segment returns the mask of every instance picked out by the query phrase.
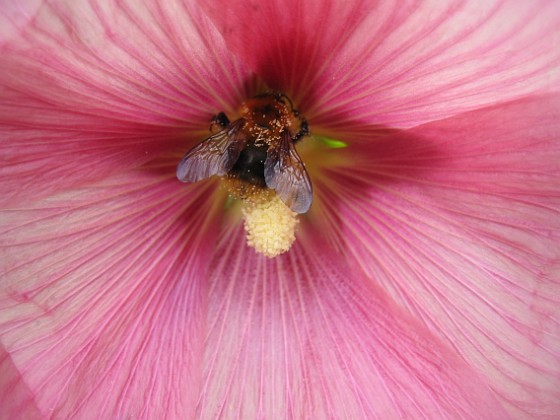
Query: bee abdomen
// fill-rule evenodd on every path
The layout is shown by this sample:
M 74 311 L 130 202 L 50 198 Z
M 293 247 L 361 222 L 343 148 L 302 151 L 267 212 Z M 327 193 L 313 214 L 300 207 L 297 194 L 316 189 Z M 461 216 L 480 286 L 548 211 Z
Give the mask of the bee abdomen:
M 264 166 L 267 156 L 267 147 L 258 147 L 251 145 L 242 150 L 238 159 L 228 174 L 230 176 L 250 183 L 258 187 L 265 188 L 266 184 L 264 174 Z

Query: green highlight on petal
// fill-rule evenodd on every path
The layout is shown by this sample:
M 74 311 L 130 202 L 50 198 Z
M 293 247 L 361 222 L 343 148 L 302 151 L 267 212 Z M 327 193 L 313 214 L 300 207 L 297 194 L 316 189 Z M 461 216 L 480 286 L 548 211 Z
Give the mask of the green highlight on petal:
M 329 148 L 343 148 L 348 147 L 348 143 L 336 139 L 324 136 L 314 136 L 315 138 Z

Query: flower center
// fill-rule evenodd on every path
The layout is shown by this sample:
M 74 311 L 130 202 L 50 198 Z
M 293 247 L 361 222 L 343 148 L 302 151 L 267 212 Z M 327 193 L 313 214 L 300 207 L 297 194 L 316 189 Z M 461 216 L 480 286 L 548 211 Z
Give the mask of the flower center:
M 248 244 L 267 256 L 272 257 L 289 250 L 295 239 L 295 229 L 297 225 L 297 214 L 306 213 L 311 205 L 313 192 L 311 183 L 304 165 L 295 148 L 295 144 L 308 134 L 307 121 L 293 107 L 289 98 L 284 94 L 273 92 L 260 95 L 243 102 L 239 110 L 239 118 L 231 122 L 224 113 L 219 113 L 212 119 L 211 128 L 212 135 L 186 153 L 177 168 L 177 178 L 184 182 L 195 182 L 215 175 L 222 176 L 230 195 L 242 201 Z

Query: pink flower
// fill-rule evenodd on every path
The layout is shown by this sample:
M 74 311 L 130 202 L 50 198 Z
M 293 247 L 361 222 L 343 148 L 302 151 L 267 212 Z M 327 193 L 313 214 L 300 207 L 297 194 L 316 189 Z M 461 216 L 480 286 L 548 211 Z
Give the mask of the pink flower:
M 1 127 L 0 407 L 3 418 L 494 418 L 553 417 L 560 413 L 560 94 L 560 9 L 558 1 L 389 2 L 349 1 L 145 1 L 1 1 L 0 115 Z M 220 111 L 233 116 L 238 105 L 266 87 L 288 94 L 307 119 L 313 135 L 298 147 L 315 188 L 312 209 L 299 218 L 298 236 L 290 251 L 276 258 L 263 257 L 247 246 L 239 213 L 225 206 L 225 194 L 215 179 L 185 186 L 175 178 L 175 168 L 184 152 L 208 136 L 210 117 Z M 347 144 L 345 148 L 325 147 L 327 137 Z

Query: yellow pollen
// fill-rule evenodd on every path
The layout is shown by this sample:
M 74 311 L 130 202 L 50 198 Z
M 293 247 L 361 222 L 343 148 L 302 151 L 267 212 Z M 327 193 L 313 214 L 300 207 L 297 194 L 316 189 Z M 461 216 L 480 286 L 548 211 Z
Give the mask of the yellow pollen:
M 253 196 L 251 200 L 244 200 L 242 210 L 245 221 L 244 225 L 247 235 L 247 242 L 249 246 L 253 247 L 256 251 L 269 257 L 275 257 L 289 250 L 295 240 L 295 231 L 297 224 L 297 214 L 289 209 L 278 197 L 274 191 L 268 190 L 261 190 L 257 197 Z

